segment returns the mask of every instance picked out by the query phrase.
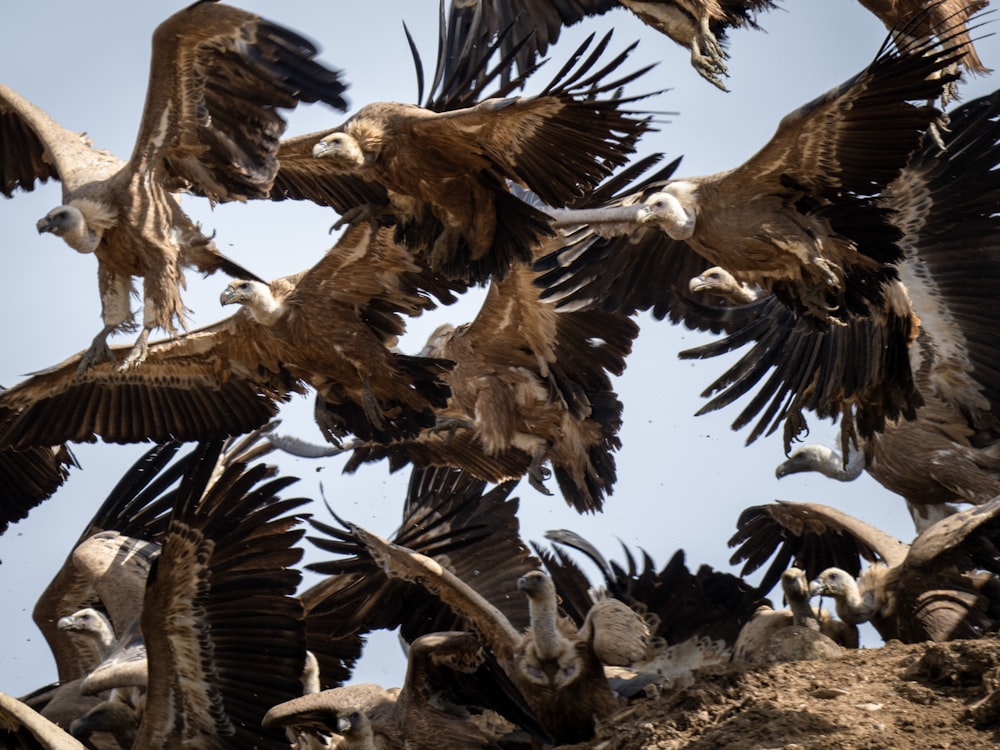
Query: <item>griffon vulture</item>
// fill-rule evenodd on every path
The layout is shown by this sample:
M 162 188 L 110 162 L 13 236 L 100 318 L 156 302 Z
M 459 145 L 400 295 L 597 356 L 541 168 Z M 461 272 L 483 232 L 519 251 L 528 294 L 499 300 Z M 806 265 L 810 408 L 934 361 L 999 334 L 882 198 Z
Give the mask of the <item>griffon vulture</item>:
M 22 448 L 52 444 L 51 434 L 75 441 L 133 442 L 151 440 L 198 440 L 243 433 L 259 426 L 275 415 L 277 404 L 309 384 L 322 396 L 321 426 L 331 441 L 351 432 L 366 440 L 401 438 L 435 422 L 432 408 L 444 405 L 450 390 L 440 378 L 450 365 L 441 361 L 398 354 L 389 350 L 405 327 L 402 314 L 415 315 L 435 305 L 429 293 L 450 301 L 451 289 L 437 283 L 437 276 L 416 266 L 409 252 L 392 240 L 392 228 L 375 229 L 367 223 L 352 227 L 312 269 L 265 284 L 251 280 L 234 281 L 222 292 L 221 303 L 243 306 L 234 316 L 216 324 L 150 345 L 144 367 L 123 373 L 103 362 L 77 375 L 80 355 L 33 376 L 0 395 L 0 444 Z
M 530 262 L 534 245 L 552 232 L 547 214 L 510 194 L 507 180 L 529 188 L 551 206 L 563 206 L 584 194 L 628 159 L 638 138 L 651 127 L 648 118 L 625 108 L 643 96 L 622 96 L 620 88 L 641 76 L 649 68 L 608 80 L 630 53 L 631 47 L 599 68 L 600 60 L 610 41 L 607 35 L 591 49 L 591 37 L 540 93 L 534 96 L 489 98 L 472 106 L 441 112 L 415 105 L 392 102 L 369 103 L 341 126 L 284 143 L 279 159 L 288 153 L 287 168 L 294 172 L 303 147 L 310 140 L 312 153 L 333 183 L 346 178 L 371 183 L 386 190 L 390 205 L 369 207 L 368 214 L 391 214 L 405 235 L 415 235 L 429 244 L 427 263 L 434 270 L 464 281 L 481 283 L 491 276 L 503 277 L 514 260 Z M 293 190 L 288 196 L 323 200 L 322 181 L 311 167 L 315 188 Z
M 714 664 L 729 663 L 739 632 L 763 603 L 769 603 L 740 578 L 702 564 L 694 574 L 686 567 L 684 550 L 678 550 L 659 571 L 649 554 L 643 551 L 641 568 L 631 550 L 623 547 L 627 562 L 625 567 L 608 559 L 587 540 L 572 531 L 560 529 L 547 531 L 545 537 L 557 544 L 554 555 L 535 547 L 556 586 L 562 609 L 578 622 L 582 622 L 593 601 L 593 587 L 576 564 L 560 546 L 571 547 L 586 555 L 604 575 L 599 587 L 643 616 L 651 633 L 651 652 L 631 665 L 630 670 L 639 676 L 638 684 L 642 685 L 650 678 L 668 682 L 673 688 L 691 684 L 695 670 Z
M 0 138 L 8 145 L 0 158 L 1 190 L 9 198 L 16 189 L 32 190 L 38 182 L 54 178 L 63 182 L 63 203 L 38 221 L 38 231 L 60 235 L 75 251 L 96 254 L 104 326 L 80 361 L 80 370 L 115 357 L 105 342 L 110 333 L 135 328 L 130 305 L 134 277 L 142 277 L 144 305 L 140 336 L 120 365 L 125 370 L 137 365 L 145 358 L 150 330 L 160 327 L 171 333 L 184 324 L 186 310 L 180 295 L 185 267 L 209 273 L 219 270 L 239 278 L 253 275 L 218 253 L 212 241 L 182 211 L 173 193 L 182 189 L 220 201 L 267 197 L 278 168 L 278 144 L 285 125 L 278 108 L 294 108 L 299 101 L 323 101 L 342 111 L 348 106 L 342 95 L 345 86 L 337 73 L 315 62 L 316 47 L 297 33 L 234 7 L 204 0 L 172 15 L 154 31 L 146 102 L 133 153 L 127 162 L 92 147 L 85 137 L 61 127 L 36 106 L 8 88 L 0 85 Z
M 802 570 L 793 567 L 781 573 L 781 587 L 788 606 L 787 610 L 777 610 L 763 605 L 742 629 L 734 646 L 732 656 L 733 661 L 763 664 L 778 662 L 835 658 L 843 654 L 843 647 L 856 648 L 860 645 L 857 627 L 831 617 L 828 611 L 814 609 L 810 603 L 809 582 Z
M 728 75 L 725 61 L 728 57 L 725 48 L 728 29 L 747 27 L 757 29 L 756 14 L 777 7 L 772 0 L 578 0 L 568 3 L 549 0 L 452 0 L 453 13 L 459 11 L 470 23 L 477 14 L 483 17 L 483 26 L 495 32 L 510 26 L 514 29 L 503 49 L 509 54 L 515 54 L 519 70 L 528 70 L 537 56 L 545 54 L 549 45 L 556 42 L 563 26 L 570 26 L 588 16 L 598 15 L 622 6 L 635 15 L 643 22 L 690 51 L 692 67 L 704 78 L 722 90 L 726 90 L 722 78 Z M 528 44 L 518 49 L 513 43 L 528 38 Z
M 752 572 L 774 557 L 759 587 L 766 591 L 791 563 L 816 580 L 809 586 L 812 594 L 825 593 L 837 598 L 837 614 L 842 620 L 853 624 L 870 621 L 884 640 L 897 639 L 904 642 L 939 641 L 961 638 L 977 638 L 1000 627 L 1000 580 L 996 552 L 1000 523 L 1000 498 L 947 517 L 930 527 L 908 545 L 843 512 L 820 504 L 782 502 L 748 508 L 741 516 L 730 546 L 738 546 L 731 561 L 744 561 L 743 574 Z M 862 558 L 871 564 L 864 572 L 859 571 Z
M 504 688 L 516 696 L 517 690 L 472 633 L 447 631 L 426 634 L 415 639 L 408 647 L 406 676 L 400 690 L 390 693 L 371 685 L 346 686 L 296 698 L 271 708 L 263 719 L 264 727 L 283 726 L 302 732 L 320 732 L 331 736 L 330 746 L 340 748 L 431 750 L 501 750 L 501 741 L 511 729 L 501 722 L 481 722 L 465 702 L 472 696 L 465 688 L 475 682 L 483 695 L 486 682 L 495 682 L 494 690 Z M 543 741 L 550 739 L 538 728 L 535 734 Z M 524 704 L 522 711 L 531 720 L 530 710 Z

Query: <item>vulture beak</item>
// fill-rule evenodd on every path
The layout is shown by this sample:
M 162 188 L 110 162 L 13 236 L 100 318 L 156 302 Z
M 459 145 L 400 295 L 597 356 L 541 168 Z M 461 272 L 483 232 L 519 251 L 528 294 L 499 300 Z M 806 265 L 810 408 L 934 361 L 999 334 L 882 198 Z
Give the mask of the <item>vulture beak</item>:
M 336 730 L 338 734 L 347 734 L 352 730 L 353 726 L 350 717 L 338 717 L 336 723 Z
M 55 223 L 51 220 L 49 216 L 45 216 L 37 221 L 36 226 L 38 234 L 49 232 L 52 232 L 55 228 Z
M 705 278 L 700 275 L 691 278 L 689 282 L 689 290 L 692 292 L 700 292 L 707 288 L 707 284 Z
M 810 596 L 825 595 L 827 592 L 825 583 L 818 578 L 815 578 L 809 584 L 809 592 Z
M 220 304 L 224 306 L 237 303 L 236 294 L 236 290 L 231 286 L 227 286 L 222 292 L 220 296 Z
M 328 146 L 325 139 L 317 142 L 314 146 L 312 152 L 313 157 L 321 157 L 325 155 L 328 150 Z

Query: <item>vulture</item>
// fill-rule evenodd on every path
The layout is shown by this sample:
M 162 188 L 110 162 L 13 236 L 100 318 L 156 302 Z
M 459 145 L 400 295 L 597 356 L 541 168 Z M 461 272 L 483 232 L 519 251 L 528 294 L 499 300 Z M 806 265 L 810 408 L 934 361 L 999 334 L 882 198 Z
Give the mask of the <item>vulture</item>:
M 502 49 L 515 56 L 520 70 L 528 69 L 534 62 L 536 55 L 544 55 L 549 45 L 556 42 L 563 26 L 570 26 L 586 17 L 602 14 L 614 8 L 624 7 L 643 22 L 690 51 L 692 67 L 705 79 L 722 90 L 727 90 L 722 79 L 728 75 L 725 61 L 729 58 L 725 48 L 727 31 L 736 28 L 757 28 L 756 17 L 758 13 L 777 7 L 773 0 L 576 0 L 572 3 L 542 0 L 452 0 L 452 4 L 471 25 L 475 16 L 482 15 L 485 27 L 495 31 L 509 27 L 513 28 L 510 40 Z M 528 44 L 516 48 L 513 42 L 528 38 Z
M 390 577 L 419 584 L 458 614 L 496 656 L 500 665 L 516 684 L 543 727 L 558 744 L 584 741 L 594 737 L 595 722 L 611 714 L 619 704 L 605 675 L 603 664 L 626 666 L 636 653 L 646 653 L 649 632 L 642 618 L 621 601 L 608 598 L 595 601 L 581 627 L 558 613 L 555 589 L 550 578 L 536 569 L 518 577 L 516 586 L 528 597 L 530 621 L 527 631 L 519 631 L 497 607 L 482 597 L 474 588 L 432 558 L 393 543 L 355 526 L 351 532 Z
M 8 747 L 25 748 L 41 748 L 41 750 L 86 750 L 86 746 L 58 726 L 18 699 L 0 691 L 0 740 L 4 741 Z
M 778 477 L 802 471 L 816 471 L 845 482 L 865 470 L 885 488 L 904 497 L 920 529 L 955 503 L 985 503 L 1000 494 L 1000 376 L 994 360 L 1000 341 L 995 301 L 1000 293 L 1000 218 L 995 214 L 1000 195 L 1000 149 L 1000 91 L 951 111 L 949 129 L 941 134 L 946 148 L 941 158 L 935 145 L 914 158 L 889 193 L 891 203 L 905 208 L 900 220 L 907 233 L 907 255 L 900 265 L 900 279 L 922 323 L 909 353 L 915 386 L 921 401 L 912 420 L 887 419 L 881 431 L 861 431 L 839 451 L 820 445 L 799 446 L 775 471 Z
M 409 644 L 404 682 L 399 691 L 387 691 L 373 685 L 350 685 L 299 697 L 272 707 L 262 720 L 265 727 L 281 726 L 292 729 L 298 735 L 320 734 L 330 736 L 330 747 L 375 750 L 475 750 L 500 750 L 507 727 L 500 722 L 493 726 L 478 720 L 466 705 L 455 700 L 466 697 L 455 693 L 468 683 L 454 678 L 475 675 L 480 686 L 488 680 L 508 686 L 506 675 L 494 663 L 491 670 L 485 667 L 492 659 L 475 635 L 457 630 L 422 635 Z M 547 741 L 548 737 L 536 729 L 539 739 Z M 530 718 L 530 710 L 524 705 L 524 714 Z M 516 695 L 516 688 L 509 684 L 508 689 Z
M 604 575 L 597 588 L 625 603 L 644 617 L 651 634 L 651 654 L 634 662 L 630 669 L 642 676 L 655 676 L 658 681 L 667 680 L 672 688 L 691 684 L 695 670 L 714 664 L 728 663 L 739 633 L 760 606 L 767 602 L 748 584 L 738 577 L 701 564 L 695 573 L 687 568 L 684 550 L 678 550 L 659 571 L 649 554 L 641 550 L 641 567 L 632 551 L 625 547 L 626 566 L 609 560 L 586 539 L 568 529 L 546 531 L 546 538 L 556 543 L 554 554 L 535 548 L 555 583 L 562 609 L 579 622 L 583 621 L 592 602 L 594 587 L 562 547 L 569 547 L 586 555 Z
M 331 250 L 312 269 L 265 284 L 249 279 L 232 281 L 221 295 L 221 303 L 241 306 L 236 314 L 218 323 L 151 344 L 143 367 L 124 373 L 103 362 L 77 375 L 81 354 L 34 375 L 0 395 L 0 445 L 22 449 L 67 440 L 121 442 L 212 439 L 247 432 L 265 423 L 276 413 L 278 405 L 309 384 L 321 395 L 322 411 L 316 415 L 327 437 L 335 441 L 350 431 L 367 440 L 385 440 L 412 435 L 435 422 L 433 408 L 444 406 L 450 390 L 442 378 L 451 363 L 396 353 L 390 350 L 405 327 L 402 314 L 415 315 L 436 305 L 430 295 L 453 301 L 451 287 L 440 284 L 438 276 L 415 265 L 409 252 L 393 240 L 393 230 L 362 223 L 343 233 Z
M 843 653 L 843 648 L 857 648 L 859 644 L 858 628 L 841 621 L 832 619 L 826 610 L 815 610 L 810 603 L 810 583 L 802 570 L 793 567 L 781 573 L 781 587 L 789 609 L 778 610 L 762 605 L 741 631 L 733 649 L 732 661 L 762 664 L 778 662 L 835 658 Z
M 122 369 L 134 368 L 145 359 L 150 331 L 159 327 L 171 333 L 184 326 L 186 309 L 180 295 L 185 267 L 209 273 L 219 270 L 239 278 L 253 275 L 217 252 L 213 242 L 182 211 L 174 193 L 183 189 L 219 202 L 267 197 L 278 169 L 277 148 L 286 124 L 278 110 L 294 108 L 299 101 L 322 101 L 343 112 L 348 107 L 340 74 L 316 62 L 317 47 L 298 33 L 223 3 L 202 0 L 170 16 L 153 33 L 149 83 L 143 115 L 130 160 L 124 162 L 54 122 L 41 109 L 7 87 L 0 85 L 0 139 L 7 145 L 0 160 L 3 194 L 10 198 L 16 189 L 29 190 L 52 177 L 63 184 L 63 203 L 37 222 L 38 231 L 56 234 L 77 252 L 96 254 L 103 327 L 79 363 L 80 371 L 115 357 L 105 341 L 111 333 L 136 329 L 130 305 L 134 277 L 143 277 L 143 310 L 140 337 L 119 364 Z
M 610 80 L 635 45 L 602 65 L 601 59 L 610 42 L 610 33 L 591 48 L 593 37 L 587 40 L 542 91 L 535 96 L 492 97 L 469 106 L 445 110 L 395 102 L 377 102 L 366 105 L 338 127 L 284 141 L 279 156 L 293 181 L 296 170 L 307 169 L 314 184 L 287 192 L 287 196 L 322 201 L 345 180 L 369 186 L 368 193 L 384 191 L 387 199 L 380 204 L 356 206 L 344 219 L 349 222 L 360 217 L 383 221 L 387 214 L 402 234 L 422 246 L 430 269 L 472 284 L 505 275 L 514 259 L 530 263 L 534 245 L 552 233 L 549 215 L 511 194 L 508 180 L 531 190 L 552 206 L 563 206 L 580 197 L 628 160 L 638 138 L 650 129 L 650 118 L 625 108 L 645 96 L 624 96 L 620 89 L 646 72 L 647 68 Z M 299 167 L 307 148 L 319 165 Z
M 1000 511 L 1000 498 L 946 517 L 923 532 L 909 545 L 841 511 L 820 504 L 781 502 L 747 508 L 740 517 L 729 546 L 737 546 L 731 562 L 744 562 L 744 576 L 774 558 L 761 580 L 760 590 L 768 590 L 790 563 L 800 568 L 811 578 L 810 593 L 835 596 L 839 618 L 851 625 L 870 621 L 884 640 L 896 639 L 906 643 L 977 638 L 1000 628 L 1000 583 L 997 548 Z M 871 563 L 861 572 L 861 559 Z
M 549 495 L 543 481 L 552 473 L 566 502 L 580 513 L 601 511 L 605 496 L 612 493 L 616 475 L 613 453 L 621 446 L 618 432 L 622 423 L 622 406 L 609 377 L 621 374 L 639 327 L 625 315 L 597 310 L 557 312 L 552 305 L 540 302 L 535 273 L 527 264 L 515 263 L 504 280 L 492 282 L 475 320 L 457 327 L 448 323 L 435 329 L 421 355 L 456 363 L 443 378 L 452 392 L 445 407 L 435 410 L 436 423 L 411 440 L 357 446 L 344 469 L 351 472 L 362 462 L 388 457 L 392 468 L 410 461 L 417 465 L 453 465 L 494 483 L 526 474 L 533 487 Z

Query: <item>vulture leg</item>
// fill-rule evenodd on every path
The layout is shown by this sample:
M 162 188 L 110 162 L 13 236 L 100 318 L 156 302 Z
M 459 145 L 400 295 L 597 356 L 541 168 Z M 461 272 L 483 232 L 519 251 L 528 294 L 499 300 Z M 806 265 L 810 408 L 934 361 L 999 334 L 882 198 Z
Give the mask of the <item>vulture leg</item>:
M 447 434 L 444 440 L 446 446 L 450 442 L 456 432 L 461 429 L 466 429 L 474 432 L 476 426 L 474 422 L 460 417 L 437 417 L 435 425 L 427 429 L 429 433 L 436 433 L 443 432 Z
M 395 213 L 390 205 L 383 205 L 367 203 L 351 208 L 342 215 L 339 220 L 332 225 L 329 231 L 331 233 L 344 227 L 362 221 L 367 221 L 377 227 L 386 217 L 394 217 Z
M 710 28 L 709 19 L 707 15 L 698 20 L 699 30 L 691 40 L 691 62 L 696 71 L 704 78 L 723 91 L 728 91 L 720 78 L 728 76 L 728 71 L 724 61 L 727 56 L 720 43 Z
M 106 361 L 114 364 L 116 360 L 107 343 L 107 338 L 116 327 L 115 325 L 105 325 L 99 333 L 94 338 L 91 345 L 82 357 L 77 369 L 77 375 L 81 375 L 92 367 Z
M 126 372 L 137 368 L 146 358 L 148 354 L 148 339 L 150 334 L 151 328 L 147 326 L 143 328 L 129 353 L 117 369 L 121 372 Z
M 547 446 L 543 444 L 537 447 L 533 454 L 531 463 L 528 468 L 527 473 L 530 485 L 542 494 L 551 496 L 552 492 L 545 487 L 544 481 L 551 477 L 551 470 L 544 466 L 543 463 L 546 454 Z
M 371 424 L 378 430 L 382 430 L 386 427 L 382 408 L 371 387 L 369 379 L 365 378 L 362 385 L 362 407 L 366 417 Z

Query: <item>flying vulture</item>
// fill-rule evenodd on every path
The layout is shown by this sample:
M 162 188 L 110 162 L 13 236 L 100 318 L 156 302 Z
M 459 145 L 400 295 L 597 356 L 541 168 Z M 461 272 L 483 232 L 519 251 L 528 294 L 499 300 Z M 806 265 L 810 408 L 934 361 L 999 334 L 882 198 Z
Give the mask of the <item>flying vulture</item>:
M 562 206 L 578 198 L 628 160 L 638 138 L 650 128 L 650 119 L 626 108 L 644 96 L 624 96 L 619 89 L 644 74 L 648 68 L 608 80 L 629 55 L 634 45 L 602 66 L 601 59 L 611 39 L 608 34 L 591 49 L 592 36 L 537 96 L 490 98 L 468 107 L 443 111 L 397 102 L 376 102 L 365 106 L 339 127 L 286 141 L 279 155 L 293 180 L 306 145 L 320 165 L 308 167 L 313 185 L 293 189 L 287 195 L 325 202 L 321 169 L 335 186 L 345 179 L 367 183 L 387 192 L 388 205 L 366 207 L 368 216 L 390 214 L 403 233 L 429 245 L 426 262 L 434 270 L 463 281 L 481 283 L 491 276 L 503 277 L 514 260 L 531 262 L 533 246 L 552 233 L 547 214 L 510 194 L 507 180 L 529 188 L 550 206 Z
M 10 197 L 16 189 L 33 190 L 36 184 L 54 177 L 63 183 L 63 203 L 38 221 L 38 231 L 54 233 L 79 252 L 96 254 L 104 326 L 80 361 L 80 370 L 115 357 L 105 342 L 110 333 L 136 328 L 130 306 L 134 277 L 143 277 L 143 308 L 140 338 L 119 365 L 126 370 L 144 361 L 150 331 L 160 327 L 171 333 L 184 326 L 186 309 L 180 295 L 185 267 L 208 273 L 220 270 L 235 277 L 252 278 L 252 274 L 218 253 L 213 243 L 181 209 L 173 193 L 184 189 L 218 202 L 268 197 L 278 167 L 277 150 L 285 122 L 277 110 L 294 108 L 299 101 L 323 101 L 343 112 L 347 107 L 339 74 L 315 62 L 316 47 L 297 33 L 236 8 L 216 2 L 202 0 L 164 20 L 153 34 L 149 84 L 143 116 L 130 159 L 126 162 L 92 146 L 85 137 L 59 126 L 37 106 L 0 84 L 0 138 L 8 146 L 0 159 L 3 194 Z
M 781 574 L 781 587 L 789 609 L 777 610 L 763 605 L 742 629 L 733 649 L 732 661 L 765 664 L 777 662 L 835 658 L 842 655 L 844 647 L 857 648 L 859 641 L 857 627 L 832 618 L 827 610 L 815 610 L 810 603 L 809 582 L 802 570 L 792 567 Z
M 310 384 L 322 397 L 321 427 L 331 441 L 351 432 L 366 440 L 386 440 L 416 434 L 422 427 L 434 424 L 433 408 L 445 405 L 449 390 L 441 378 L 450 365 L 439 360 L 397 354 L 389 349 L 405 328 L 403 314 L 415 315 L 436 305 L 430 294 L 451 301 L 451 287 L 437 284 L 438 277 L 414 264 L 410 253 L 392 239 L 394 230 L 362 223 L 343 233 L 334 247 L 310 270 L 267 283 L 250 280 L 235 280 L 222 292 L 221 303 L 241 305 L 239 312 L 219 323 L 150 345 L 144 366 L 124 373 L 102 362 L 77 375 L 81 354 L 33 376 L 0 395 L 0 444 L 23 448 L 53 444 L 51 434 L 75 441 L 140 442 L 150 440 L 201 440 L 243 433 L 261 426 L 275 414 L 278 404 Z
M 782 502 L 748 508 L 741 516 L 730 546 L 738 546 L 731 561 L 744 561 L 744 576 L 773 559 L 759 587 L 767 591 L 790 563 L 802 569 L 812 580 L 811 594 L 827 594 L 837 598 L 837 615 L 852 625 L 869 620 L 884 640 L 897 639 L 904 642 L 941 641 L 962 638 L 977 638 L 1000 628 L 1000 580 L 996 552 L 1000 498 L 941 519 L 908 545 L 843 512 L 820 504 Z M 861 559 L 871 563 L 862 573 Z
M 692 67 L 704 78 L 722 90 L 727 90 L 721 78 L 728 75 L 725 61 L 728 57 L 725 49 L 726 33 L 733 28 L 757 28 L 756 15 L 777 6 L 772 0 L 576 0 L 572 3 L 542 0 L 452 0 L 453 13 L 458 12 L 470 25 L 478 14 L 483 18 L 482 26 L 495 32 L 510 27 L 509 41 L 502 48 L 506 53 L 515 55 L 520 70 L 528 70 L 538 55 L 544 55 L 549 45 L 556 42 L 563 26 L 570 26 L 586 17 L 602 14 L 614 8 L 624 7 L 643 22 L 690 51 Z M 518 48 L 514 43 L 526 38 L 529 43 Z

